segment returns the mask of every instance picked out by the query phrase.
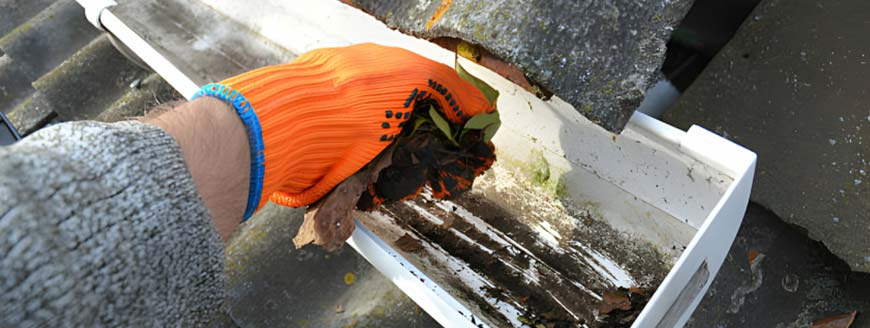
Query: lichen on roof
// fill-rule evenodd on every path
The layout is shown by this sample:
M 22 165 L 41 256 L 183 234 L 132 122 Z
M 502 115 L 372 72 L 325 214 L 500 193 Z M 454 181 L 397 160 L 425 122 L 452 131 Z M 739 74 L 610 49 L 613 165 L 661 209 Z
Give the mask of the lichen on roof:
M 574 106 L 587 118 L 613 132 L 620 132 L 643 98 L 646 90 L 655 81 L 666 50 L 665 45 L 672 29 L 682 18 L 692 4 L 692 0 L 659 0 L 635 1 L 623 0 L 589 1 L 562 0 L 542 1 L 503 0 L 487 1 L 464 0 L 446 1 L 417 0 L 351 0 L 354 5 L 381 20 L 391 27 L 413 35 L 428 39 L 443 37 L 458 38 L 481 46 L 505 61 L 519 67 L 529 79 L 551 91 Z

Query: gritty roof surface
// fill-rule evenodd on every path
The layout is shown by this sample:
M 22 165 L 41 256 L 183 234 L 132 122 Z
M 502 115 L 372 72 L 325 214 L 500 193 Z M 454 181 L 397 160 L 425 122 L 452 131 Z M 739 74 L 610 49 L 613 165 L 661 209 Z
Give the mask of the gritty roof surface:
M 630 0 L 584 1 L 567 0 L 545 1 L 504 0 L 488 1 L 461 0 L 451 1 L 411 0 L 353 0 L 352 3 L 393 27 L 407 33 L 427 39 L 442 37 L 458 38 L 481 46 L 498 57 L 520 68 L 528 78 L 571 104 L 587 118 L 613 132 L 620 132 L 643 98 L 646 91 L 657 79 L 671 32 L 687 12 L 692 0 L 666 0 L 638 1 Z

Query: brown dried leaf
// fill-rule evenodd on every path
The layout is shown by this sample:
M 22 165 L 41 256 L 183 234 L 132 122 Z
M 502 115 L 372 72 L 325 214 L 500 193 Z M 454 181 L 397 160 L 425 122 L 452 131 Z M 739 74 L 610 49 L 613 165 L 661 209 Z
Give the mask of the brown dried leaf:
M 748 253 L 748 260 L 750 265 L 752 265 L 760 253 L 755 249 L 750 249 Z
M 631 325 L 630 324 L 634 322 L 634 321 L 637 317 L 638 313 L 634 313 L 630 315 L 623 318 L 619 320 L 619 323 L 626 326 L 626 327 Z
M 515 65 L 505 62 L 482 47 L 468 43 L 468 44 L 474 47 L 474 51 L 471 56 L 476 60 L 472 60 L 498 74 L 526 90 L 538 95 L 541 91 L 536 92 L 535 88 L 527 78 L 521 69 Z M 429 40 L 444 48 L 455 52 L 459 55 L 468 58 L 461 53 L 467 52 L 460 48 L 460 44 L 467 43 L 460 39 L 445 37 L 440 37 Z
M 311 243 L 321 246 L 328 251 L 334 251 L 340 248 L 351 235 L 354 229 L 354 223 L 352 217 L 353 210 L 360 196 L 372 182 L 377 180 L 379 172 L 390 165 L 393 151 L 396 146 L 390 146 L 365 167 L 352 176 L 344 180 L 322 199 L 307 208 L 303 223 L 293 241 L 297 249 Z
M 857 314 L 857 311 L 853 311 L 850 313 L 833 316 L 813 322 L 811 328 L 849 328 L 852 324 Z
M 397 247 L 401 250 L 405 252 L 414 252 L 423 248 L 420 241 L 406 232 L 403 236 L 398 239 L 395 243 Z
M 443 218 L 443 222 L 440 226 L 441 228 L 446 229 L 450 229 L 453 225 L 455 223 L 456 219 L 454 215 L 450 215 L 445 218 Z
M 631 302 L 628 296 L 622 293 L 604 292 L 602 302 L 599 306 L 599 313 L 603 315 L 609 314 L 611 312 L 615 309 L 626 311 L 631 310 L 632 308 Z
M 522 70 L 520 68 L 513 64 L 508 63 L 492 55 L 487 52 L 483 52 L 478 63 L 482 66 L 486 67 L 510 81 L 518 85 L 524 89 L 533 93 L 535 93 L 532 85 L 526 77 Z
M 644 296 L 646 296 L 646 290 L 636 287 L 631 287 L 630 289 L 629 287 L 629 292 L 633 294 Z

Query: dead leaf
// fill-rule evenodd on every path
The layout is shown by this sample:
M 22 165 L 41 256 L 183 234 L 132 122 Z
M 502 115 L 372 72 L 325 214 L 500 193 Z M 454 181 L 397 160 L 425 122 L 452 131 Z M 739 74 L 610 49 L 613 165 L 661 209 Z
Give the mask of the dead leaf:
M 644 289 L 636 287 L 631 287 L 630 289 L 629 287 L 629 292 L 633 294 L 644 296 L 646 296 L 646 292 Z
M 455 215 L 451 215 L 444 218 L 443 219 L 443 223 L 439 226 L 444 229 L 449 229 L 452 227 L 456 220 Z
M 307 208 L 303 223 L 293 241 L 297 249 L 311 243 L 321 246 L 328 251 L 334 251 L 340 248 L 351 235 L 354 229 L 352 214 L 356 204 L 360 196 L 372 182 L 376 181 L 380 171 L 390 165 L 393 151 L 396 145 L 391 145 L 365 167 L 352 176 L 344 180 L 322 199 Z
M 475 45 L 472 44 L 465 41 L 460 41 L 457 45 L 456 52 L 458 55 L 476 63 L 480 57 L 480 52 Z
M 630 324 L 634 322 L 634 321 L 637 317 L 638 313 L 634 313 L 619 320 L 619 323 L 626 326 L 626 327 L 631 325 Z
M 833 316 L 813 322 L 811 328 L 849 328 L 852 324 L 857 314 L 857 311 L 853 311 L 850 313 Z
M 407 233 L 406 232 L 403 236 L 396 240 L 395 245 L 401 250 L 405 252 L 414 252 L 423 248 L 422 244 L 419 240 Z
M 752 265 L 757 257 L 758 257 L 759 253 L 758 251 L 754 249 L 750 249 L 748 253 L 748 256 L 749 264 Z
M 615 309 L 626 311 L 631 310 L 632 308 L 631 302 L 628 296 L 622 293 L 604 292 L 602 302 L 599 306 L 599 313 L 603 315 L 609 314 L 611 312 Z
M 347 272 L 344 277 L 344 283 L 347 285 L 351 285 L 356 281 L 356 277 L 354 273 L 350 272 Z
M 463 49 L 460 49 L 460 45 L 464 42 L 474 47 L 474 51 L 471 55 L 475 58 L 478 64 L 485 67 L 518 85 L 524 89 L 537 95 L 541 98 L 546 98 L 547 93 L 532 85 L 520 68 L 515 65 L 505 62 L 489 52 L 485 48 L 468 43 L 460 39 L 447 37 L 440 37 L 429 40 L 444 48 L 455 52 L 459 55 L 465 57 L 462 53 L 467 51 Z
M 557 311 L 549 311 L 542 314 L 541 313 L 541 318 L 547 321 L 558 321 L 564 318 L 564 314 Z
M 453 1 L 454 0 L 442 0 L 440 5 L 435 11 L 429 20 L 426 27 L 427 31 L 431 29 L 435 22 L 445 15 L 447 11 L 450 7 Z
M 517 316 L 517 320 L 522 323 L 529 326 L 533 325 L 534 323 L 533 321 L 529 319 L 524 316 L 520 315 L 521 316 Z
M 510 81 L 518 85 L 524 89 L 535 94 L 533 86 L 520 68 L 513 64 L 508 63 L 486 52 L 482 52 L 478 63 L 482 66 L 486 67 Z

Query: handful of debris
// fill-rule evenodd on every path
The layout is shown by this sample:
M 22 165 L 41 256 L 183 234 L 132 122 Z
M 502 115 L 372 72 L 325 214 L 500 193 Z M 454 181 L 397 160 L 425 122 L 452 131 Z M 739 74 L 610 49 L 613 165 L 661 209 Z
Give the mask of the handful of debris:
M 370 211 L 385 203 L 415 198 L 426 186 L 431 189 L 433 197 L 443 199 L 456 196 L 470 189 L 475 178 L 491 167 L 495 160 L 495 148 L 491 140 L 501 124 L 497 110 L 476 115 L 459 124 L 445 119 L 443 107 L 429 94 L 422 92 L 413 97 L 414 104 L 411 119 L 393 143 L 366 166 L 334 188 L 331 192 L 307 209 L 303 224 L 293 241 L 297 248 L 312 243 L 319 245 L 330 251 L 339 249 L 354 231 L 352 215 L 354 209 Z M 457 61 L 455 67 L 458 75 L 479 89 L 495 108 L 498 92 L 483 82 L 467 73 Z
M 621 288 L 611 291 L 605 291 L 602 296 L 602 300 L 599 305 L 598 312 L 600 323 L 600 327 L 630 327 L 634 321 L 643 309 L 653 293 L 647 290 L 639 288 Z

